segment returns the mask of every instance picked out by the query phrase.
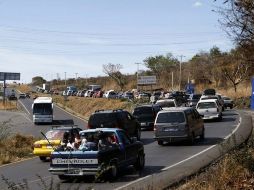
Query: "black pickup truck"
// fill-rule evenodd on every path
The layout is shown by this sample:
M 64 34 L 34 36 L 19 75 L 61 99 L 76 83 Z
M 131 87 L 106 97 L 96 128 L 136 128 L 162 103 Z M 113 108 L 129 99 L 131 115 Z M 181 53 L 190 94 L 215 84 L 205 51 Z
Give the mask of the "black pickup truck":
M 77 150 L 56 150 L 51 153 L 51 162 L 49 171 L 54 175 L 58 175 L 60 179 L 65 180 L 72 176 L 96 175 L 105 172 L 110 175 L 112 179 L 116 178 L 118 174 L 119 169 L 125 167 L 132 165 L 138 170 L 142 170 L 144 168 L 145 160 L 144 147 L 142 142 L 138 141 L 135 137 L 129 138 L 125 131 L 121 129 L 115 128 L 100 128 L 98 129 L 91 129 L 85 130 L 80 132 L 81 140 L 81 144 Z

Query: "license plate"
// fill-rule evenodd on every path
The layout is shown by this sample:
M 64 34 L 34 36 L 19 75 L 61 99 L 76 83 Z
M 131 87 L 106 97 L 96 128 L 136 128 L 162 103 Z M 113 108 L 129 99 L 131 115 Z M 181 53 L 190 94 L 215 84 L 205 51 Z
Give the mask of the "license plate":
M 173 132 L 178 131 L 178 129 L 174 128 L 164 128 L 164 131 L 168 131 Z
M 141 123 L 141 126 L 146 126 L 146 123 Z

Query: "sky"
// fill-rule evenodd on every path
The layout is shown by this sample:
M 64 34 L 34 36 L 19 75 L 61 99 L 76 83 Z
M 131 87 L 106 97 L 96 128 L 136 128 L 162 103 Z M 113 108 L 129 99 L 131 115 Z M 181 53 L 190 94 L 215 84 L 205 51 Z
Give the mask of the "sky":
M 224 1 L 204 0 L 21 0 L 0 0 L 0 72 L 21 72 L 21 83 L 31 83 L 32 77 L 41 76 L 48 80 L 59 78 L 64 79 L 66 73 L 66 78 L 104 76 L 102 66 L 109 63 L 122 65 L 121 73 L 132 74 L 137 71 L 137 63 L 141 63 L 139 69 L 146 69 L 143 63 L 144 59 L 150 56 L 163 55 L 171 52 L 178 60 L 183 55 L 183 61 L 187 61 L 193 56 L 201 51 L 207 51 L 215 45 L 223 51 L 228 51 L 234 46 L 217 20 L 222 17 L 214 11 Z

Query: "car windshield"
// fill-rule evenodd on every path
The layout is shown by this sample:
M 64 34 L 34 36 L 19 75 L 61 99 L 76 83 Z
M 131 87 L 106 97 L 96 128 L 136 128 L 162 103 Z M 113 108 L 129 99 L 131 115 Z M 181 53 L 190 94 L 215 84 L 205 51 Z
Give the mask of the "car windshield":
M 101 113 L 92 115 L 91 116 L 89 119 L 89 124 L 93 126 L 103 127 L 107 127 L 105 126 L 101 126 L 101 124 L 114 125 L 116 124 L 116 119 L 117 121 L 116 114 L 112 113 L 105 113 L 99 114 Z
M 153 114 L 152 108 L 150 107 L 138 107 L 134 109 L 133 115 L 150 114 Z
M 167 112 L 163 113 L 160 113 L 158 116 L 156 123 L 181 123 L 185 122 L 185 118 L 183 112 Z
M 156 102 L 156 105 L 158 105 L 163 108 L 164 107 L 175 107 L 175 103 L 172 101 L 162 101 L 160 102 Z
M 62 140 L 64 132 L 66 131 L 63 130 L 51 130 L 47 132 L 46 135 L 47 139 L 50 140 Z
M 51 115 L 53 113 L 52 104 L 50 103 L 36 103 L 38 104 L 34 104 L 33 110 L 33 114 L 38 115 L 38 114 L 41 115 Z
M 224 97 L 223 100 L 232 100 L 230 98 L 226 97 Z
M 198 104 L 197 108 L 200 109 L 214 108 L 216 108 L 216 106 L 215 102 L 202 102 Z

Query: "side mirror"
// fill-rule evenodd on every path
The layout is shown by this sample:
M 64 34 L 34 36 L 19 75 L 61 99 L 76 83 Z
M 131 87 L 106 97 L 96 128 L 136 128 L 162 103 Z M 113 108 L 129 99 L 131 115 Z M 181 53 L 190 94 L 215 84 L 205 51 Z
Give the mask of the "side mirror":
M 133 143 L 137 142 L 137 137 L 131 137 L 131 142 Z

